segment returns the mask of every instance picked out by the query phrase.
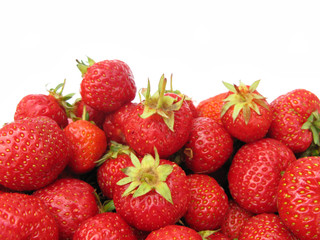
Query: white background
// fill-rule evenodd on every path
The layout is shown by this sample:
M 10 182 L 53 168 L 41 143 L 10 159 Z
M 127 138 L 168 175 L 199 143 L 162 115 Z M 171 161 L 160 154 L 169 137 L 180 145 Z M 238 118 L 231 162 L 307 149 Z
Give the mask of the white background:
M 165 1 L 93 1 L 34 1 L 0 1 L 0 79 L 1 83 L 0 106 L 0 124 L 12 121 L 16 106 L 22 97 L 28 94 L 46 93 L 46 89 L 55 86 L 66 78 L 67 82 L 65 93 L 79 93 L 81 75 L 76 66 L 76 59 L 83 60 L 88 56 L 97 61 L 108 59 L 118 59 L 126 62 L 133 72 L 138 90 L 146 85 L 149 77 L 153 93 L 156 88 L 160 77 L 163 73 L 169 78 L 173 73 L 173 87 L 190 96 L 196 104 L 205 99 L 226 91 L 221 81 L 238 84 L 240 80 L 249 85 L 255 80 L 261 79 L 258 89 L 270 102 L 278 96 L 297 88 L 305 88 L 320 96 L 320 8 L 316 1 Z

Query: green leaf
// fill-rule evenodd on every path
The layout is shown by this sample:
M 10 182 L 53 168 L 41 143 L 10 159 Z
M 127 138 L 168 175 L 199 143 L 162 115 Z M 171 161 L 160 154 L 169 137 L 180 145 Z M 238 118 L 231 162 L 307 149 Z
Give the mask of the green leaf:
M 131 160 L 133 164 L 136 168 L 141 168 L 141 164 L 139 159 L 137 158 L 135 154 L 131 152 L 130 155 Z
M 144 168 L 152 168 L 150 167 L 154 166 L 155 161 L 152 155 L 148 154 L 144 156 L 141 162 L 141 166 Z
M 260 82 L 260 80 L 255 81 L 252 85 L 251 83 L 251 86 L 249 87 L 249 91 L 251 92 L 254 92 L 257 88 Z
M 139 197 L 144 195 L 151 191 L 153 189 L 148 183 L 144 182 L 143 182 L 134 193 L 133 195 L 134 199 L 135 197 Z
M 163 119 L 165 123 L 173 133 L 174 131 L 174 112 L 168 112 L 167 115 L 168 113 L 168 118 L 163 118 Z
M 127 196 L 133 192 L 139 185 L 141 183 L 137 182 L 131 182 L 131 183 L 127 189 L 126 189 L 122 195 L 123 196 Z
M 234 85 L 231 84 L 223 81 L 224 86 L 229 90 L 234 93 L 236 93 L 237 92 L 234 86 Z
M 156 192 L 160 194 L 163 197 L 169 202 L 172 204 L 173 204 L 171 193 L 171 192 L 168 186 L 165 182 L 159 182 L 156 186 L 155 188 Z
M 165 165 L 161 165 L 156 169 L 159 177 L 160 182 L 161 181 L 166 181 L 167 177 L 171 174 L 173 170 L 173 166 L 168 164 L 163 164 Z
M 235 121 L 238 116 L 240 112 L 243 108 L 245 104 L 246 103 L 237 103 L 239 104 L 235 104 L 234 107 L 232 116 L 233 120 L 233 122 Z
M 132 178 L 130 177 L 125 177 L 123 178 L 117 182 L 117 185 L 121 185 L 119 186 L 125 185 L 131 182 L 132 182 Z

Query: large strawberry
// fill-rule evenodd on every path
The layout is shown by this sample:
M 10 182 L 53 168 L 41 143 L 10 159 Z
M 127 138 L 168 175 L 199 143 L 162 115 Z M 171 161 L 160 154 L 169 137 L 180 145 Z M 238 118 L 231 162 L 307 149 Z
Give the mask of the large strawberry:
M 66 239 L 72 239 L 73 234 L 82 222 L 89 218 L 94 216 L 99 213 L 99 210 L 94 188 L 86 182 L 79 179 L 65 178 L 63 179 L 59 179 L 44 188 L 38 190 L 33 193 L 33 196 L 37 197 L 43 201 L 55 218 L 59 227 L 60 237 L 61 240 Z
M 185 146 L 184 151 L 186 166 L 195 173 L 211 173 L 215 171 L 221 167 L 228 159 L 231 155 L 233 151 L 233 140 L 229 133 L 222 126 L 211 119 L 206 117 L 193 118 L 192 125 L 189 139 Z
M 48 240 L 59 240 L 59 233 L 57 224 L 53 216 L 41 200 L 33 196 L 20 193 L 4 193 L 0 195 L 0 239 L 3 240 L 37 239 Z
M 286 170 L 283 175 L 280 182 L 278 192 L 278 210 L 280 218 L 282 219 L 284 223 L 298 238 L 302 240 L 320 239 L 320 171 L 320 156 L 308 157 L 301 158 L 292 163 Z
M 127 144 L 136 151 L 138 155 L 154 154 L 154 147 L 156 147 L 161 158 L 166 158 L 181 149 L 188 140 L 193 117 L 190 109 L 184 98 L 174 93 L 166 93 L 165 89 L 167 80 L 162 74 L 159 84 L 159 89 L 154 95 L 150 96 L 150 84 L 148 81 L 148 88 L 142 90 L 142 94 L 145 96 L 145 100 L 140 102 L 136 107 L 132 109 L 128 116 L 129 121 L 124 124 L 123 130 Z
M 319 143 L 320 101 L 314 93 L 304 89 L 297 89 L 280 96 L 270 103 L 273 114 L 273 119 L 269 131 L 269 136 L 279 140 L 290 147 L 295 153 L 300 153 L 306 151 L 310 146 L 313 141 L 319 149 Z M 316 155 L 320 155 L 318 150 Z
M 119 181 L 114 189 L 113 199 L 116 210 L 124 219 L 127 223 L 140 230 L 147 231 L 151 231 L 170 224 L 174 224 L 184 215 L 187 210 L 190 196 L 186 175 L 182 168 L 173 162 L 164 159 L 160 159 L 155 149 L 155 157 L 149 154 L 144 156 L 141 161 L 132 153 L 130 153 L 133 165 L 133 167 L 126 167 L 123 171 L 127 176 Z
M 268 103 L 265 97 L 258 93 L 256 89 L 259 83 L 259 80 L 254 82 L 251 86 L 247 86 L 241 82 L 239 86 L 229 84 L 224 82 L 224 85 L 230 90 L 227 95 L 225 99 L 224 98 L 225 103 L 222 108 L 221 113 L 221 120 L 223 124 L 229 133 L 236 138 L 246 143 L 253 142 L 262 138 L 266 135 L 270 126 L 272 119 L 272 113 Z
M 135 98 L 136 88 L 134 77 L 129 66 L 125 62 L 118 60 L 106 60 L 98 62 L 93 61 L 91 58 L 88 58 L 88 66 L 83 62 L 78 61 L 77 65 L 81 72 L 83 78 L 81 84 L 81 88 L 80 93 L 84 102 L 91 107 L 104 112 L 110 112 L 114 111 Z
M 284 144 L 277 140 L 269 138 L 265 138 L 255 142 L 246 144 L 239 149 L 232 160 L 228 175 L 229 186 L 230 192 L 234 200 L 242 207 L 253 213 L 277 212 L 277 189 L 281 176 L 282 172 L 286 170 L 290 163 L 296 160 L 296 158 L 292 151 Z
M 168 225 L 153 231 L 147 236 L 146 240 L 183 240 L 187 239 L 198 240 L 202 240 L 202 239 L 201 235 L 197 233 L 194 229 L 185 226 L 177 225 Z
M 37 117 L 35 118 L 28 118 L 7 124 L 0 131 L 0 184 L 13 190 L 24 191 L 36 190 L 54 181 L 67 165 L 70 157 L 69 143 L 63 131 L 54 120 L 48 117 Z

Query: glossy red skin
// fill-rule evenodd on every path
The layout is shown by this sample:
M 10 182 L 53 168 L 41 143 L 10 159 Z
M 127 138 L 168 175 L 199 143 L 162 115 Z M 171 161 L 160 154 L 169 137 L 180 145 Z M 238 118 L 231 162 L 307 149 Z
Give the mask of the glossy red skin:
M 195 173 L 211 173 L 219 169 L 228 159 L 231 155 L 233 151 L 233 140 L 230 134 L 220 125 L 213 120 L 209 118 L 205 117 L 198 117 L 193 120 L 189 139 L 185 146 L 186 149 L 191 149 L 193 154 L 186 154 L 185 157 L 186 166 Z
M 183 147 L 188 140 L 193 117 L 192 118 L 192 113 L 187 103 L 184 101 L 180 109 L 174 113 L 174 131 L 171 131 L 165 123 L 160 115 L 156 114 L 144 119 L 140 117 L 144 109 L 144 105 L 140 103 L 129 113 L 128 118 L 131 121 L 127 121 L 123 126 L 123 131 L 128 145 L 135 150 L 138 155 L 143 156 L 147 154 L 154 154 L 154 147 L 156 147 L 160 158 L 166 158 L 175 153 Z M 172 93 L 168 93 L 165 95 L 170 95 L 178 100 L 181 98 L 177 95 Z
M 246 125 L 243 115 L 243 111 L 242 109 L 237 117 L 234 122 L 232 116 L 234 109 L 233 105 L 222 117 L 221 120 L 223 125 L 230 134 L 234 137 L 246 143 L 252 142 L 256 141 L 265 137 L 268 131 L 272 121 L 272 113 L 271 108 L 267 109 L 259 105 L 258 106 L 260 112 L 260 116 L 253 110 L 251 110 L 250 120 Z M 268 105 L 267 101 L 263 101 Z M 256 91 L 255 92 L 256 94 L 260 94 Z
M 38 94 L 31 94 L 27 95 L 21 99 L 16 108 L 14 119 L 15 121 L 23 119 L 27 117 L 32 118 L 30 117 L 46 116 L 51 118 L 56 121 L 58 125 L 62 128 L 66 127 L 68 123 L 68 118 L 65 110 L 54 97 L 50 95 Z
M 28 239 L 59 240 L 59 233 L 57 224 L 54 218 L 46 207 L 41 200 L 35 197 L 26 194 L 18 193 L 4 193 L 0 195 L 0 224 L 1 228 L 0 235 L 0 239 L 4 240 L 23 239 Z
M 54 181 L 67 165 L 70 157 L 69 143 L 64 133 L 54 120 L 48 117 L 35 117 L 37 118 L 24 119 L 5 125 L 0 131 L 0 184 L 10 189 L 20 191 L 32 191 L 43 187 Z
M 201 174 L 191 174 L 187 176 L 188 179 L 191 198 L 189 206 L 184 218 L 188 226 L 197 231 L 214 230 L 219 228 L 226 213 L 228 209 L 228 198 L 226 194 L 222 188 L 215 179 L 207 175 Z
M 238 238 L 242 228 L 245 223 L 249 218 L 253 216 L 253 213 L 250 212 L 241 207 L 232 199 L 230 200 L 229 201 L 229 207 L 227 212 L 222 222 L 221 227 L 221 232 L 223 233 L 231 239 Z
M 58 225 L 59 226 L 60 240 L 72 239 L 73 234 L 83 221 L 98 214 L 99 212 L 98 206 L 94 192 L 95 191 L 93 187 L 87 183 L 79 179 L 65 178 L 67 179 L 58 179 L 53 183 L 46 187 L 36 191 L 33 194 L 33 196 L 37 197 L 43 201 L 55 218 Z
M 105 152 L 107 148 L 107 139 L 104 131 L 94 124 L 88 121 L 84 120 L 78 120 L 71 123 L 64 129 L 66 136 L 70 143 L 71 151 L 71 157 L 68 166 L 73 173 L 80 174 L 86 173 L 94 169 L 96 165 L 96 161 L 100 159 Z
M 126 103 L 132 101 L 135 97 L 136 91 L 136 87 L 133 74 L 132 74 L 131 70 L 127 64 L 119 60 L 103 60 L 105 61 L 98 62 L 89 67 L 88 67 L 87 71 L 84 76 L 80 86 L 81 87 L 80 92 L 83 101 L 88 105 L 100 111 L 107 112 L 111 112 L 116 110 Z
M 273 138 L 279 140 L 288 146 L 296 153 L 300 153 L 305 151 L 309 147 L 313 140 L 312 134 L 310 130 L 305 130 L 301 128 L 311 114 L 313 112 L 317 110 L 320 111 L 320 101 L 316 95 L 307 90 L 303 89 L 296 89 L 284 95 L 280 96 L 273 101 L 272 101 L 270 105 L 273 113 L 273 118 L 272 123 L 270 127 L 268 135 Z
M 280 182 L 278 190 L 278 211 L 280 217 L 288 228 L 301 240 L 312 239 L 320 239 L 320 222 L 319 218 L 320 214 L 320 168 L 320 157 L 304 157 L 306 158 L 301 158 L 291 164 L 285 172 Z
M 73 240 L 82 240 L 87 239 L 104 240 L 106 239 L 111 240 L 137 240 L 130 226 L 123 220 L 119 214 L 112 212 L 106 212 L 104 213 L 98 214 L 84 221 L 79 227 L 76 231 L 73 236 Z
M 202 240 L 202 237 L 194 230 L 185 226 L 175 225 L 169 225 L 152 232 L 147 236 L 146 240 L 173 240 L 171 239 L 180 240 L 184 240 L 188 239 L 197 240 Z
M 97 181 L 101 191 L 102 191 L 103 195 L 110 199 L 112 199 L 115 186 L 117 182 L 127 176 L 120 170 L 122 169 L 129 166 L 133 166 L 132 162 L 130 158 L 127 154 L 120 154 L 117 158 L 111 159 L 109 159 L 100 166 L 97 172 Z
M 288 147 L 277 140 L 269 138 L 265 138 L 253 143 L 246 144 L 240 148 L 233 158 L 228 174 L 228 179 L 230 192 L 234 200 L 242 207 L 255 214 L 268 212 L 270 213 L 277 212 L 277 189 L 281 176 L 281 172 L 285 170 L 289 165 L 292 162 L 296 160 L 295 156 L 291 150 Z
M 119 213 L 128 224 L 139 230 L 146 231 L 152 231 L 167 225 L 174 224 L 184 215 L 187 210 L 190 196 L 187 179 L 186 175 L 182 168 L 173 162 L 164 159 L 160 159 L 160 165 L 169 164 L 173 166 L 173 172 L 167 177 L 166 182 L 171 192 L 173 204 L 169 202 L 159 194 L 153 190 L 142 196 L 133 198 L 132 194 L 122 197 L 123 193 L 128 186 L 128 184 L 122 186 L 116 185 L 114 189 L 113 198 L 117 213 Z
M 216 232 L 207 237 L 206 240 L 232 240 L 232 238 L 230 238 L 224 234 L 220 231 L 218 232 Z
M 269 213 L 263 213 L 257 215 L 250 218 L 243 227 L 238 239 L 241 240 L 253 239 L 268 240 L 272 239 L 283 240 L 294 240 L 296 239 L 293 235 L 287 228 L 277 214 Z

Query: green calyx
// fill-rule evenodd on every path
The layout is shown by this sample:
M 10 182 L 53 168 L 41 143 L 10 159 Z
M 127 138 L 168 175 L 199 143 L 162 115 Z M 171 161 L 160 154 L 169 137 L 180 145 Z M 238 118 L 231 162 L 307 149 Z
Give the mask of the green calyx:
M 316 111 L 312 112 L 312 113 L 308 118 L 306 122 L 302 125 L 302 129 L 307 129 L 311 131 L 313 136 L 313 143 L 318 146 L 320 146 L 319 136 L 320 132 L 320 115 L 317 109 Z
M 93 66 L 91 65 L 95 64 L 95 61 L 92 59 L 88 57 L 87 56 L 88 62 L 88 64 L 87 64 L 82 61 L 76 60 L 78 69 L 79 69 L 82 75 L 82 77 L 86 74 L 88 67 Z
M 176 102 L 177 99 L 170 96 L 166 96 L 165 93 L 167 92 L 166 89 L 167 79 L 162 75 L 160 79 L 158 87 L 158 91 L 151 96 L 150 91 L 150 82 L 148 78 L 148 87 L 143 89 L 139 92 L 140 100 L 141 98 L 140 92 L 144 96 L 145 100 L 143 102 L 144 106 L 144 110 L 140 117 L 143 118 L 147 118 L 155 114 L 160 115 L 164 121 L 171 131 L 174 131 L 174 112 L 179 110 L 182 106 L 184 99 L 183 95 L 180 100 Z
M 123 194 L 122 196 L 127 196 L 133 194 L 134 199 L 136 197 L 142 196 L 153 190 L 154 190 L 172 204 L 173 204 L 171 193 L 169 188 L 166 182 L 167 177 L 172 173 L 173 169 L 173 165 L 166 164 L 160 165 L 160 161 L 159 156 L 155 148 L 155 157 L 149 154 L 145 155 L 141 161 L 131 152 L 130 155 L 132 162 L 134 166 L 121 169 L 127 176 L 116 183 L 119 185 L 123 185 L 130 184 Z
M 255 91 L 259 84 L 260 80 L 257 80 L 249 87 L 241 82 L 239 86 L 230 84 L 225 82 L 222 83 L 232 92 L 224 101 L 227 102 L 223 105 L 221 113 L 221 118 L 233 105 L 234 107 L 232 116 L 234 121 L 235 121 L 242 109 L 242 111 L 245 123 L 248 124 L 251 116 L 251 110 L 255 111 L 259 115 L 261 115 L 259 108 L 259 106 L 269 109 L 269 107 L 265 101 L 266 98 L 259 94 L 255 93 Z

